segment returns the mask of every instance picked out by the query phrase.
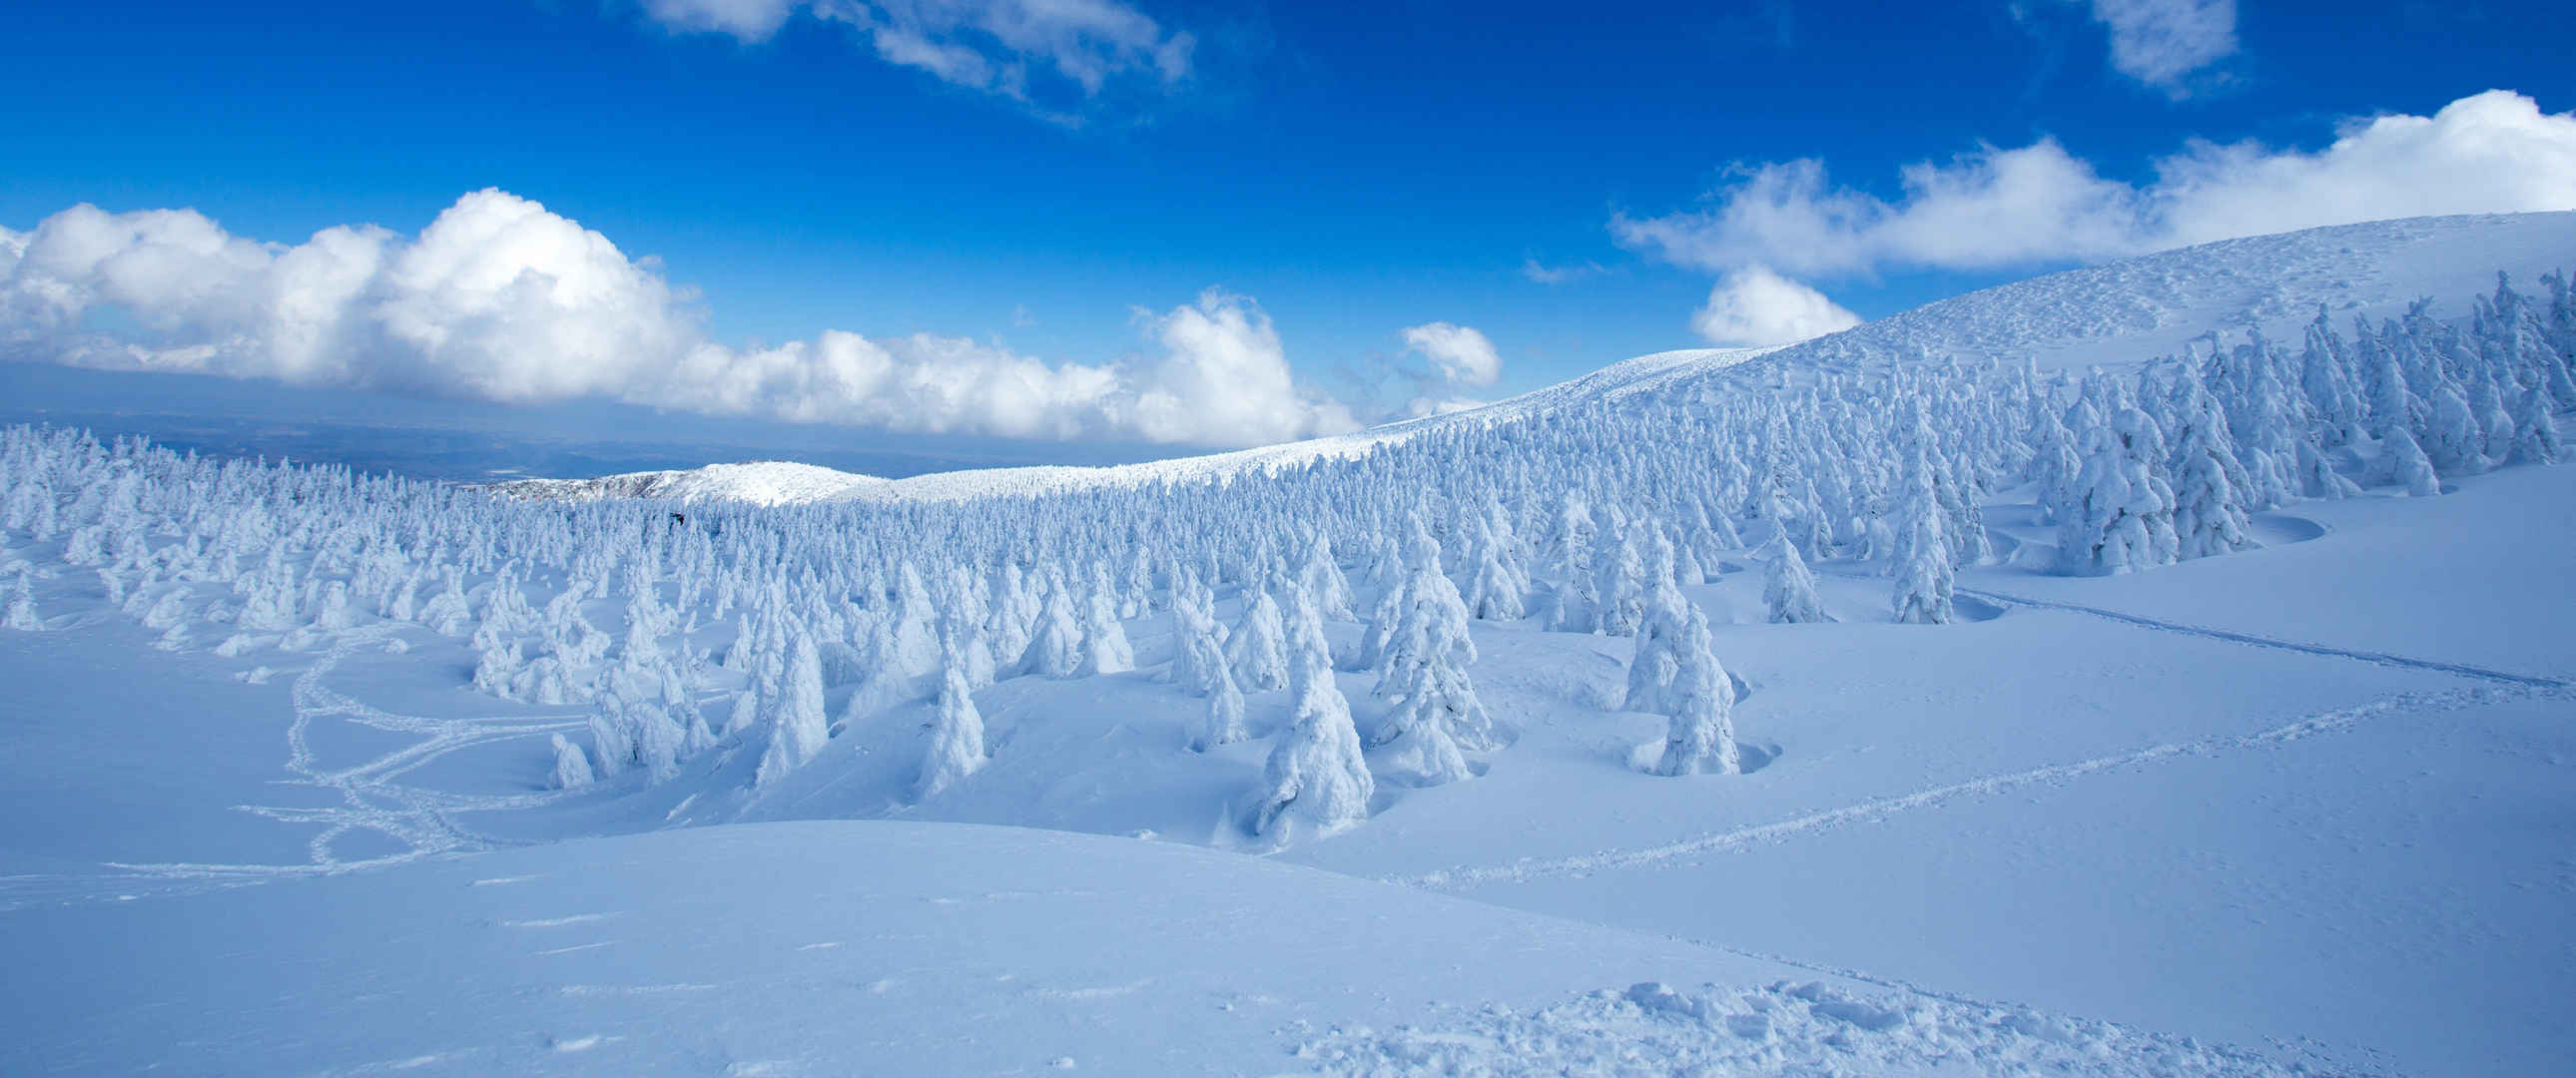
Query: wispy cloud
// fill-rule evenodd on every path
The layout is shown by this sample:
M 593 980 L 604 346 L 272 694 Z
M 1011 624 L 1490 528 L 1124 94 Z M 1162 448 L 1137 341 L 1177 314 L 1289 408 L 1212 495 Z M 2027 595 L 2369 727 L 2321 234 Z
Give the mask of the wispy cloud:
M 2108 33 L 2111 64 L 2116 71 L 2178 99 L 2190 96 L 2196 88 L 2196 78 L 2238 51 L 2236 0 L 2090 0 L 2091 15 Z
M 631 259 L 601 234 L 506 191 L 469 193 L 413 238 L 371 225 L 331 227 L 292 247 L 238 237 L 191 209 L 111 213 L 85 204 L 54 214 L 26 233 L 0 228 L 0 358 L 280 380 L 527 404 L 592 397 L 709 414 L 862 426 L 912 433 L 964 433 L 1047 439 L 1115 438 L 1202 445 L 1250 445 L 1354 428 L 1352 410 L 1298 383 L 1271 319 L 1252 298 L 1212 290 L 1164 312 L 1139 312 L 1140 354 L 1116 364 L 1051 363 L 970 339 L 923 334 L 878 339 L 836 330 L 776 347 L 733 347 L 707 339 L 687 296 L 649 260 Z
M 765 41 L 800 15 L 850 28 L 882 61 L 918 70 L 945 82 L 1009 99 L 1056 123 L 1078 124 L 1103 96 L 1119 88 L 1157 95 L 1171 92 L 1191 77 L 1197 40 L 1189 31 L 1168 29 L 1133 6 L 1114 0 L 643 0 L 648 18 L 674 31 L 726 34 L 747 42 Z
M 1596 262 L 1551 266 L 1543 264 L 1534 257 L 1524 258 L 1520 273 L 1524 278 L 1536 283 L 1552 285 L 1565 283 L 1605 273 L 1607 269 Z

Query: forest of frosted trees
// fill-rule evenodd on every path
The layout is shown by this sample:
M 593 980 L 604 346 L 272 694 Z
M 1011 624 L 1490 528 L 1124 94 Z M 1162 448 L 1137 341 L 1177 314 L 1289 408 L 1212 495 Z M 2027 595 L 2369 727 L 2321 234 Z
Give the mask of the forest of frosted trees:
M 1350 455 L 1204 479 L 948 501 L 846 502 L 768 508 L 641 501 L 542 502 L 334 467 L 208 459 L 72 430 L 13 427 L 0 440 L 0 626 L 44 629 L 33 580 L 68 581 L 138 620 L 170 648 L 302 650 L 391 621 L 466 641 L 474 690 L 513 700 L 588 708 L 587 736 L 554 740 L 557 784 L 658 783 L 743 755 L 756 790 L 816 759 L 836 733 L 926 701 L 916 798 L 972 783 L 989 752 L 974 694 L 1004 678 L 1112 675 L 1138 668 L 1131 625 L 1174 634 L 1165 680 L 1204 712 L 1192 750 L 1248 740 L 1247 695 L 1281 693 L 1289 715 L 1239 816 L 1246 833 L 1282 843 L 1357 823 L 1379 782 L 1431 785 L 1471 778 L 1514 729 L 1476 698 L 1471 622 L 1531 620 L 1550 631 L 1636 638 L 1623 708 L 1669 719 L 1656 775 L 1728 774 L 1740 766 L 1729 717 L 1734 695 L 1704 615 L 1683 594 L 1733 563 L 1758 565 L 1770 621 L 1826 621 L 1817 572 L 1883 576 L 1892 621 L 1949 622 L 1956 571 L 1998 559 L 1982 510 L 1995 500 L 2029 501 L 2058 534 L 2051 572 L 2121 574 L 2252 546 L 2250 515 L 2305 499 L 2441 493 L 2443 478 L 2561 458 L 2555 415 L 2576 408 L 2576 302 L 2562 273 L 2534 297 L 2500 284 L 2450 320 L 2421 302 L 2402 319 L 2339 326 L 2323 311 L 2296 343 L 2237 334 L 2119 373 L 2056 374 L 1817 342 L 1814 365 L 1746 364 L 1631 397 L 1488 421 L 1468 415 Z M 1338 674 L 1373 676 L 1372 700 L 1355 709 Z M 1357 623 L 1357 646 L 1333 647 L 1331 623 Z

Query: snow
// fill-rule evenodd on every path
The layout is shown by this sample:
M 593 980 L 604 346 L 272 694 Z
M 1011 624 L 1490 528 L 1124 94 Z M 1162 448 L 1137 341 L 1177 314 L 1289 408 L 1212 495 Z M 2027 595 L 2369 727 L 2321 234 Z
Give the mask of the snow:
M 517 495 L 585 500 L 603 497 L 727 498 L 761 504 L 854 498 L 951 500 L 1234 476 L 1315 460 L 1353 456 L 1440 426 L 1489 423 L 1566 406 L 1671 391 L 1755 361 L 1790 369 L 1840 365 L 1856 355 L 1942 356 L 2034 363 L 2046 370 L 2079 370 L 2095 365 L 2126 367 L 2179 351 L 2210 333 L 2255 329 L 2287 342 L 2323 307 L 2341 324 L 2402 316 L 2408 303 L 2431 296 L 2444 301 L 2490 286 L 2501 268 L 2527 288 L 2534 277 L 2576 257 L 2576 211 L 2403 219 L 2229 240 L 2058 273 L 1956 297 L 1788 347 L 1680 349 L 1621 360 L 1573 380 L 1495 403 L 1335 436 L 1204 456 L 1104 467 L 1040 466 L 934 472 L 893 481 L 782 462 L 710 466 L 692 471 L 636 473 L 593 480 L 531 480 L 497 485 Z
M 587 501 L 605 498 L 647 498 L 677 501 L 726 500 L 765 506 L 881 495 L 894 481 L 785 460 L 709 465 L 694 469 L 627 473 L 586 480 L 526 479 L 490 484 L 491 490 L 512 496 L 565 501 Z
M 2419 290 L 2464 316 L 2502 264 L 2526 287 L 2551 251 L 2576 255 L 2576 215 L 2439 219 L 2250 240 L 2040 279 L 1772 352 L 1650 356 L 1545 394 L 1495 429 L 1581 458 L 1500 477 L 1389 451 L 1347 483 L 1258 470 L 1409 441 L 1424 455 L 1473 444 L 1452 416 L 1345 440 L 1156 466 L 1121 475 L 1235 477 L 1232 486 L 1093 499 L 1049 477 L 945 479 L 834 502 L 835 476 L 753 466 L 631 493 L 680 500 L 748 498 L 681 523 L 656 505 L 498 501 L 310 471 L 156 471 L 144 458 L 60 444 L 0 468 L 0 581 L 26 581 L 32 627 L 0 628 L 0 1073 L 1101 1073 L 2553 1074 L 2576 1052 L 2576 468 L 2520 465 L 2441 470 L 2438 495 L 2407 498 L 2371 438 L 2315 451 L 2366 491 L 2339 500 L 2294 500 L 2243 518 L 2255 546 L 2111 576 L 2064 576 L 2027 475 L 1980 480 L 1975 504 L 1947 503 L 2024 413 L 1959 404 L 2011 389 L 2022 351 L 2049 367 L 2139 364 L 2197 332 L 2285 319 L 2290 342 L 2320 296 L 2374 316 Z M 1435 786 L 1362 749 L 1404 702 L 1376 696 L 1374 669 L 1334 669 L 1398 626 L 1373 552 L 1417 523 L 1444 538 L 1419 548 L 1412 588 L 1520 575 L 1527 600 L 1567 583 L 1623 595 L 1708 654 L 1741 774 L 1652 775 L 1669 733 L 1665 715 L 1627 709 L 1640 642 L 1527 617 L 1465 617 L 1441 691 L 1492 719 L 1490 745 L 1457 738 L 1467 775 Z M 1909 438 L 1926 453 L 1911 514 L 1945 529 L 1973 520 L 1994 555 L 1951 570 L 1949 624 L 1899 624 L 1885 559 L 1803 513 Z M 1347 806 L 1289 835 L 1253 835 L 1245 813 L 1302 709 L 1333 718 L 1329 762 Z M 1208 745 L 1209 687 L 1173 669 L 1189 631 L 1205 659 L 1221 626 L 1294 678 L 1241 680 L 1242 740 Z M 1824 620 L 1774 623 L 1763 547 L 1784 533 L 1819 544 L 1803 553 Z M 634 705 L 664 707 L 703 738 L 657 767 L 601 726 Z M 1065 660 L 1036 675 L 964 671 L 1048 608 Z M 475 687 L 475 671 L 504 644 L 558 684 L 509 700 Z M 2220 512 L 2218 423 L 2201 430 L 2199 511 Z M 2013 362 L 1981 383 L 1938 381 L 1950 355 Z M 1318 616 L 1312 595 L 1332 569 L 1361 617 Z M 1893 402 L 1931 399 L 1953 410 L 1891 436 Z M 1708 575 L 1664 584 L 1673 541 Z M 1815 386 L 1870 406 L 1857 419 L 1809 401 Z M 945 507 L 969 489 L 1051 494 Z M 557 742 L 601 765 L 578 785 Z

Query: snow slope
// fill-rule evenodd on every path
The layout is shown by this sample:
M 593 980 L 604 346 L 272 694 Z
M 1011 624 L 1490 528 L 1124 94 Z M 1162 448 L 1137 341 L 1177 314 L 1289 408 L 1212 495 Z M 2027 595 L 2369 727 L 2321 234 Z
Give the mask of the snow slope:
M 2257 1057 L 2011 1008 L 1957 1003 L 1674 940 L 1605 929 L 1275 863 L 1144 841 L 958 825 L 828 822 L 699 829 L 508 851 L 366 874 L 113 904 L 19 910 L 0 920 L 10 1072 L 549 1074 L 1014 1074 L 1076 1069 L 1111 1074 L 1409 1073 L 1432 1054 L 1484 1073 L 1555 1073 L 1550 1061 L 1604 1063 L 1597 1043 L 1531 1053 L 1523 1044 L 1442 1037 L 1428 1050 L 1395 1026 L 1454 1019 L 1440 1003 L 1470 1002 L 1464 1020 L 1492 1021 L 1484 1003 L 1534 1012 L 1519 1024 L 1582 1036 L 1615 1022 L 1708 1054 L 1794 1071 L 1867 1060 L 1878 1073 L 2038 1067 L 2065 1060 L 2098 1075 L 2290 1073 Z M 1661 979 L 1749 986 L 1718 1013 L 1651 991 L 1576 1000 L 1577 1015 L 1545 1012 L 1582 992 Z
M 1614 710 L 1627 642 L 1478 622 L 1480 694 L 1523 732 L 1480 779 L 1431 790 L 1389 789 L 1366 827 L 1267 861 L 1129 839 L 891 822 L 798 833 L 796 819 L 888 816 L 1214 842 L 1263 745 L 1188 752 L 1199 702 L 1151 673 L 1170 648 L 1152 621 L 1131 626 L 1146 672 L 1066 681 L 1018 677 L 980 693 L 996 755 L 969 783 L 927 804 L 904 803 L 925 706 L 849 732 L 776 791 L 729 803 L 751 761 L 662 787 L 543 791 L 544 741 L 583 709 L 507 703 L 459 691 L 464 649 L 412 628 L 315 653 L 163 654 L 130 622 L 81 613 L 68 578 L 48 582 L 51 632 L 0 636 L 19 704 L 8 759 L 62 763 L 12 770 L 0 950 L 48 972 L 13 980 L 10 1069 L 128 1072 L 187 1042 L 206 1069 L 352 1070 L 421 1060 L 434 1072 L 631 1073 L 643 1052 L 675 1069 L 833 1073 L 857 1059 L 957 1060 L 891 1071 L 1035 1070 L 1060 1057 L 1112 1071 L 1397 1073 L 1436 1061 L 1509 1073 L 1599 1070 L 1648 1044 L 1666 1061 L 1783 1070 L 1803 1059 L 1893 1074 L 1946 1057 L 1969 1070 L 2032 1068 L 2072 1044 L 2094 1073 L 2227 1073 L 2244 1060 L 2131 1071 L 2178 1045 L 2096 1020 L 2350 1070 L 2425 1075 L 2539 1074 L 2575 1048 L 2554 1003 L 2576 993 L 2576 886 L 2561 852 L 2576 842 L 2567 666 L 2398 649 L 2462 632 L 2464 648 L 2525 637 L 2543 651 L 2576 637 L 2576 567 L 2545 550 L 2489 546 L 2465 564 L 2509 564 L 2522 607 L 2484 593 L 2359 589 L 2361 625 L 2425 625 L 2423 637 L 2308 639 L 2270 613 L 2415 572 L 2417 545 L 2378 533 L 2520 543 L 2528 512 L 2576 509 L 2576 469 L 2504 469 L 2439 500 L 2370 498 L 2265 519 L 2271 548 L 2103 581 L 1979 569 L 1966 587 L 2062 605 L 1997 601 L 1952 628 L 1887 625 L 1883 583 L 1824 566 L 1831 625 L 1761 625 L 1756 571 L 1690 589 L 1745 691 L 1735 722 L 1764 765 L 1748 776 L 1655 780 L 1635 769 L 1661 720 Z M 1620 989 L 1639 979 L 1722 986 L 1636 1004 Z M 1256 736 L 1285 720 L 1283 696 L 1254 696 Z M 2248 602 L 2242 573 L 2267 564 L 2274 603 Z M 277 669 L 255 686 L 224 673 L 253 663 Z M 190 700 L 180 729 L 149 700 Z M 657 832 L 736 818 L 781 823 Z M 1369 717 L 1366 677 L 1344 687 Z
M 575 480 L 531 480 L 496 485 L 512 495 L 583 500 L 604 497 L 730 498 L 758 504 L 833 499 L 958 499 L 1229 476 L 1321 458 L 1354 456 L 1437 425 L 1491 422 L 1584 402 L 1605 401 L 1705 382 L 1751 363 L 1797 370 L 1892 356 L 2031 362 L 2045 370 L 2132 366 L 2179 352 L 2213 332 L 2255 331 L 2289 342 L 2323 307 L 2341 324 L 2401 316 L 2409 303 L 2431 297 L 2443 302 L 2492 288 L 2502 266 L 2526 289 L 2532 278 L 2576 256 L 2576 211 L 2401 219 L 2228 240 L 2048 275 L 1959 296 L 1799 344 L 1767 348 L 1685 349 L 1635 357 L 1560 384 L 1485 406 L 1335 436 L 1232 452 L 1111 467 L 1018 467 L 930 473 L 891 481 L 775 462 Z

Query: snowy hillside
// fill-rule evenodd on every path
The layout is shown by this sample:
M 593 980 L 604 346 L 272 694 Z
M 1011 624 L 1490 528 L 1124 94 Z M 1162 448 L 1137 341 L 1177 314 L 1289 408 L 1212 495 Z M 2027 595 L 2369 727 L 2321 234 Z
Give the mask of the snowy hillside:
M 2130 366 L 2182 351 L 2211 334 L 2259 331 L 2277 339 L 2293 338 L 2323 308 L 2340 324 L 2401 316 L 2418 299 L 2444 301 L 2489 287 L 2499 269 L 2525 281 L 2558 266 L 2576 246 L 2576 211 L 2570 212 L 2424 218 L 2368 223 L 2225 241 L 2050 275 L 1964 295 L 1795 346 L 1746 349 L 1686 349 L 1636 357 L 1555 386 L 1485 406 L 1343 435 L 1205 456 L 1109 467 L 1019 467 L 933 473 L 889 481 L 774 462 L 605 477 L 587 481 L 529 480 L 497 485 L 512 495 L 580 500 L 604 497 L 731 498 L 762 505 L 801 500 L 958 498 L 1193 481 L 1352 455 L 1441 426 L 1509 421 L 1539 412 L 1685 387 L 1760 358 L 1790 371 L 1929 357 L 2036 364 L 2043 370 L 2081 370 L 2089 365 Z M 2436 309 L 2445 318 L 2466 312 Z
M 1495 408 L 1322 442 L 1123 469 L 952 473 L 823 498 L 840 474 L 763 465 L 634 480 L 633 497 L 522 498 L 342 469 L 219 461 L 61 430 L 0 428 L 0 671 L 15 688 L 0 739 L 0 946 L 12 957 L 0 1072 L 1031 1073 L 2555 1074 L 2576 1049 L 2559 1001 L 2576 995 L 2576 725 L 2575 527 L 2576 307 L 2576 214 L 2387 223 L 2217 245 L 2009 286 L 1775 352 L 1669 352 Z
M 764 506 L 879 496 L 891 480 L 782 460 L 731 464 L 715 464 L 693 469 L 628 473 L 585 480 L 539 479 L 514 480 L 489 485 L 489 489 L 508 496 L 561 501 L 585 501 L 606 498 L 639 498 L 677 501 L 726 500 Z

